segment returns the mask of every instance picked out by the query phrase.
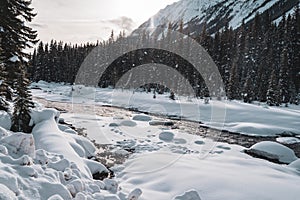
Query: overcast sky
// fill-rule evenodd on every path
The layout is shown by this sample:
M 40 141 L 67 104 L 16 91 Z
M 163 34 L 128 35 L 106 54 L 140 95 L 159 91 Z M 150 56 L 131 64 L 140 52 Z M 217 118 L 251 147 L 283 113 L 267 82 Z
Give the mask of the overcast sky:
M 124 30 L 128 33 L 155 14 L 161 9 L 170 4 L 179 0 L 33 0 L 32 5 L 37 15 L 31 25 L 34 29 L 38 31 L 39 39 L 43 41 L 49 41 L 52 39 L 61 40 L 67 42 L 77 43 L 92 42 L 108 38 L 112 29 L 118 34 L 120 30 Z

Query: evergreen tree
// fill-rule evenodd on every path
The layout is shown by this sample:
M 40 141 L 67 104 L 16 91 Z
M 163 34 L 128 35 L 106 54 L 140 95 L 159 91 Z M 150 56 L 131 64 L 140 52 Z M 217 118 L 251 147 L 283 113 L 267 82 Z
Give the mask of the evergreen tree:
M 269 84 L 267 94 L 267 104 L 270 106 L 279 106 L 279 100 L 278 91 L 277 82 L 278 84 L 277 78 L 276 71 L 275 68 L 272 72 L 272 74 L 269 80 Z
M 30 109 L 34 107 L 31 96 L 31 93 L 28 88 L 30 82 L 29 81 L 26 77 L 25 70 L 20 70 L 17 80 L 17 85 L 15 95 L 16 93 L 16 97 L 14 100 L 14 110 L 12 120 L 12 127 L 11 129 L 16 132 L 21 131 L 26 133 L 30 133 L 32 129 L 29 125 L 31 117 L 30 116 Z
M 253 72 L 251 71 L 249 71 L 247 76 L 246 78 L 246 82 L 244 83 L 243 94 L 243 99 L 245 103 L 251 103 L 253 100 L 253 95 L 254 91 L 253 84 Z
M 239 80 L 239 76 L 237 60 L 233 63 L 233 64 L 230 71 L 230 77 L 227 89 L 227 93 L 228 99 L 232 100 L 235 99 L 239 99 L 239 84 L 238 86 Z
M 26 67 L 28 66 L 27 60 L 31 57 L 29 54 L 24 52 L 24 48 L 30 48 L 33 44 L 37 42 L 36 39 L 37 34 L 30 27 L 26 25 L 26 22 L 31 22 L 35 14 L 33 14 L 33 9 L 30 7 L 31 1 L 25 0 L 1 0 L 0 15 L 0 26 L 4 30 L 0 31 L 1 45 L 2 51 L 0 56 L 3 63 L 4 70 L 7 74 L 5 82 L 15 91 L 16 96 L 14 102 L 13 122 L 12 129 L 18 131 L 29 131 L 29 122 L 28 118 L 29 114 L 29 110 L 32 106 L 32 102 L 27 88 L 28 84 L 25 74 Z M 24 104 L 20 104 L 18 100 L 21 99 Z
M 288 103 L 290 99 L 289 94 L 289 81 L 288 60 L 288 56 L 287 49 L 284 49 L 281 56 L 280 68 L 279 79 L 279 85 L 278 83 L 279 89 L 279 104 L 282 103 Z

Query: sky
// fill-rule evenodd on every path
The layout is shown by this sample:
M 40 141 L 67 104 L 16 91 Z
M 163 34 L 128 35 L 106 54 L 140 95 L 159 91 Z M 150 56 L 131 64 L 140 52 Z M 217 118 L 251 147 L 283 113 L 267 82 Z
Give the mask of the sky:
M 48 42 L 52 39 L 64 41 L 64 42 L 77 43 L 95 42 L 98 40 L 106 40 L 110 36 L 111 30 L 114 30 L 116 36 L 121 30 L 125 30 L 126 34 L 128 34 L 134 29 L 154 15 L 161 9 L 179 0 L 83 0 L 32 0 L 32 6 L 37 15 L 30 26 L 37 30 L 41 41 Z

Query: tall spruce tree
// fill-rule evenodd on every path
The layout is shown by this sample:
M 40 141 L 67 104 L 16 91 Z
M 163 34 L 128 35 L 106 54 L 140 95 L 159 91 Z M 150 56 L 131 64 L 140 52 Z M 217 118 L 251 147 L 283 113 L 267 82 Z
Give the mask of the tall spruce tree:
M 12 131 L 24 131 L 29 132 L 29 123 L 30 117 L 28 117 L 30 113 L 29 109 L 33 106 L 28 88 L 29 83 L 25 76 L 28 65 L 28 61 L 31 56 L 23 51 L 27 48 L 31 48 L 34 43 L 35 45 L 37 36 L 36 32 L 26 25 L 26 22 L 31 22 L 35 15 L 33 12 L 33 8 L 30 7 L 31 1 L 27 0 L 0 0 L 0 26 L 3 30 L 0 32 L 1 42 L 1 48 L 3 49 L 0 56 L 2 60 L 3 65 L 6 76 L 5 82 L 12 88 L 15 93 L 14 106 L 14 110 L 12 120 Z
M 239 87 L 238 82 L 239 84 L 239 75 L 237 58 L 233 63 L 232 67 L 231 65 L 230 73 L 229 84 L 228 82 L 227 93 L 228 99 L 232 100 L 235 99 L 239 99 L 240 96 L 238 95 L 240 94 Z
M 269 84 L 267 92 L 267 104 L 270 106 L 279 106 L 279 100 L 278 87 L 277 82 L 278 84 L 277 76 L 275 68 L 272 72 L 272 74 L 269 80 Z
M 279 84 L 278 82 L 279 90 L 279 103 L 288 103 L 290 99 L 289 94 L 289 76 L 288 59 L 288 54 L 287 49 L 284 49 L 281 56 L 280 66 L 279 79 Z

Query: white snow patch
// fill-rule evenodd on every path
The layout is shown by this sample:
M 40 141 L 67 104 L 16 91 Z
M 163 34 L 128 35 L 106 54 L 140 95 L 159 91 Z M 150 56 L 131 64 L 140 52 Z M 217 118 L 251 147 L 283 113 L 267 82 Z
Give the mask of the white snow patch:
M 9 61 L 14 62 L 19 62 L 20 60 L 18 56 L 15 55 L 9 59 Z

